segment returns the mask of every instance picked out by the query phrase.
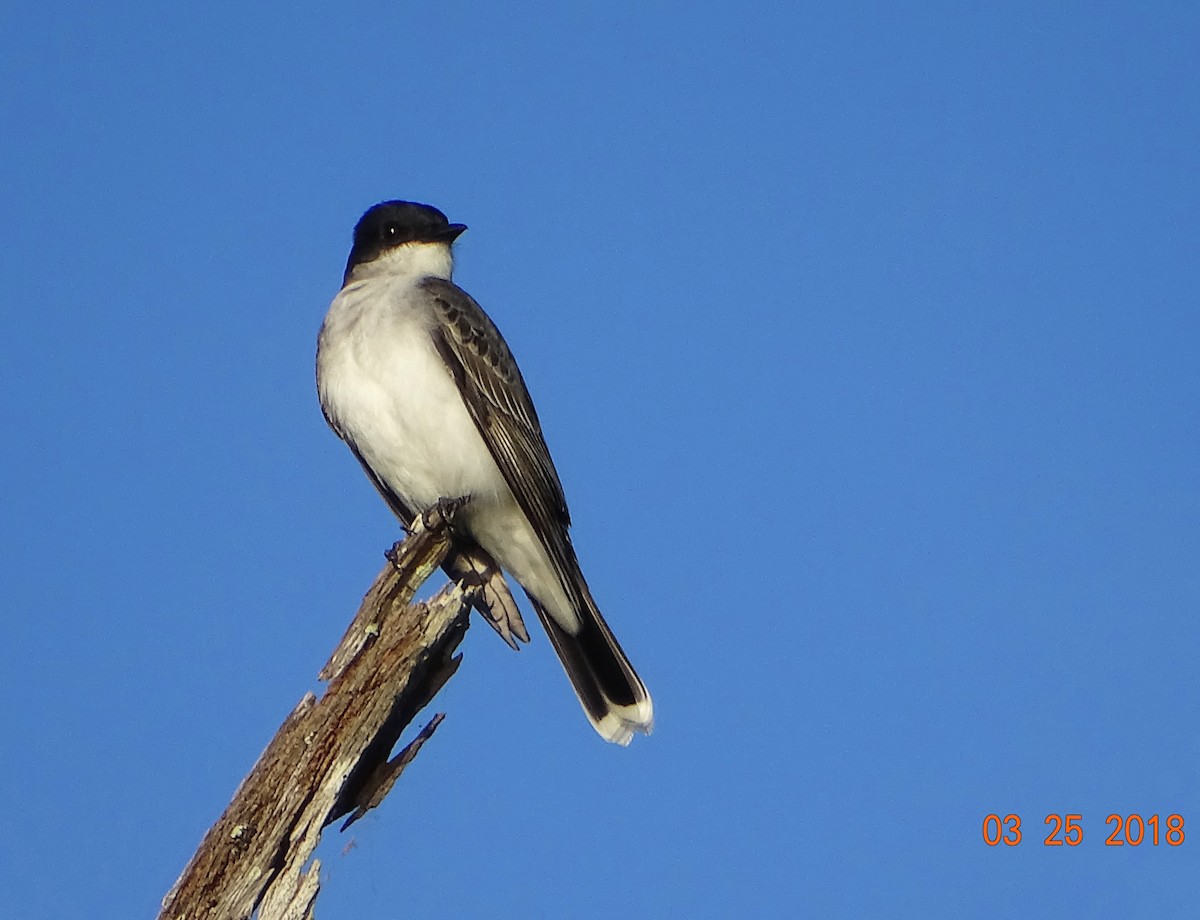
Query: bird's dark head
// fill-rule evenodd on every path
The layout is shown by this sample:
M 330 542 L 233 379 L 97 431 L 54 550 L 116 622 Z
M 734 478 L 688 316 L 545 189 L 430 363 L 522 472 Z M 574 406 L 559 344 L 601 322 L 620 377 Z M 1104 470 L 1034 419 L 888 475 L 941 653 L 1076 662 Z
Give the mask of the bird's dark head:
M 421 243 L 450 245 L 467 227 L 462 224 L 452 224 L 441 211 L 431 206 L 412 202 L 395 200 L 377 204 L 366 211 L 355 226 L 353 244 L 347 263 L 344 282 L 348 281 L 355 267 L 373 262 L 389 251 L 406 244 Z

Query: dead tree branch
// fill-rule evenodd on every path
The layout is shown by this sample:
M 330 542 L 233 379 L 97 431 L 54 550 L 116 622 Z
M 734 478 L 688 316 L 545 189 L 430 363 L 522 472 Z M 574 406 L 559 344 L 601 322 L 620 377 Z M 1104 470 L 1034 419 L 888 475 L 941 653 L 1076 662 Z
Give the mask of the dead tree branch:
M 403 730 L 455 672 L 460 658 L 453 655 L 468 627 L 469 608 L 459 587 L 450 584 L 426 603 L 410 603 L 417 589 L 443 561 L 448 551 L 448 519 L 451 508 L 437 508 L 418 519 L 410 536 L 389 552 L 389 563 L 371 587 L 349 629 L 319 676 L 330 683 L 319 701 L 309 693 L 287 718 L 162 903 L 161 920 L 243 920 L 256 912 L 259 920 L 310 920 L 319 887 L 319 861 L 311 859 L 324 826 L 348 814 L 344 828 L 378 804 L 443 718 L 439 713 L 401 753 L 387 758 Z

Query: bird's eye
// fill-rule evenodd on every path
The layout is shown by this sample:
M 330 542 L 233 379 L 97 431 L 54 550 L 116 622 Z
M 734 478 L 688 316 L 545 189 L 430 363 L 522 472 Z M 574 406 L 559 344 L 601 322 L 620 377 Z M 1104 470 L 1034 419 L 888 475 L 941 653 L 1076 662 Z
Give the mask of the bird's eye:
M 399 227 L 395 224 L 385 225 L 383 232 L 384 238 L 388 240 L 395 239 L 399 234 Z

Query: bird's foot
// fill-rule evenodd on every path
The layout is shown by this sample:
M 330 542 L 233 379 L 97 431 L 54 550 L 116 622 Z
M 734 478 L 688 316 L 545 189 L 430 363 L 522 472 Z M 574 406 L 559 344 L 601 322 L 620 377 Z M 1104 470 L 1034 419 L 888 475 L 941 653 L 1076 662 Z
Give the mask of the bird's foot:
M 438 499 L 436 503 L 419 514 L 419 523 L 425 530 L 434 530 L 452 527 L 456 516 L 469 499 L 469 495 L 455 498 L 442 497 Z

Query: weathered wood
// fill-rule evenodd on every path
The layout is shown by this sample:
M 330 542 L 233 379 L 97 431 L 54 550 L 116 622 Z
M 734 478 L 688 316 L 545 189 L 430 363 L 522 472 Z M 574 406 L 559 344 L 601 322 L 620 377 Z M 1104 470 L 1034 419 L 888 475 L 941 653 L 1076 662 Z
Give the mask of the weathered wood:
M 458 587 L 450 584 L 426 603 L 410 603 L 417 589 L 442 562 L 448 550 L 448 516 L 454 508 L 436 508 L 415 522 L 412 534 L 389 553 L 389 563 L 370 588 L 352 624 L 319 676 L 330 683 L 320 700 L 308 693 L 289 715 L 164 900 L 160 920 L 242 920 L 258 909 L 258 920 L 304 920 L 311 917 L 319 886 L 319 862 L 312 857 L 324 826 L 349 813 L 345 828 L 381 801 L 403 769 L 442 720 L 439 713 L 410 745 L 393 759 L 387 758 L 403 730 L 454 673 L 460 658 L 452 656 L 467 631 L 469 606 Z

